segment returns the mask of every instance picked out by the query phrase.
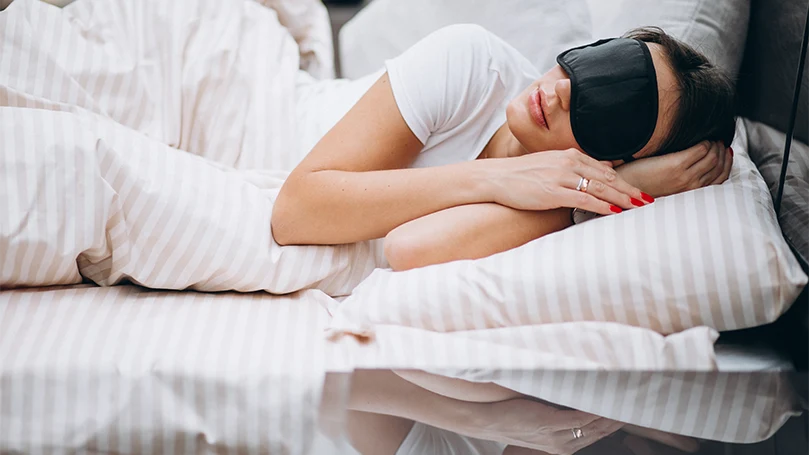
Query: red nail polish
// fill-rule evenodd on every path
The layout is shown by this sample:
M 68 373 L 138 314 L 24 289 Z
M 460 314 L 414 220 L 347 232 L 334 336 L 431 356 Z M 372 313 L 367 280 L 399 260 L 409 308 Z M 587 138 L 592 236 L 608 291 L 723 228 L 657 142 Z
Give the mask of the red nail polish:
M 623 210 L 621 208 L 614 205 L 610 205 L 610 210 L 614 213 L 621 213 Z
M 639 200 L 634 198 L 630 198 L 631 203 L 636 206 L 639 207 L 643 206 L 645 204 Z
M 728 150 L 733 158 L 734 154 L 732 147 L 729 147 Z
M 649 203 L 651 203 L 655 201 L 655 199 L 651 196 L 643 192 L 641 192 L 641 196 L 643 200 Z

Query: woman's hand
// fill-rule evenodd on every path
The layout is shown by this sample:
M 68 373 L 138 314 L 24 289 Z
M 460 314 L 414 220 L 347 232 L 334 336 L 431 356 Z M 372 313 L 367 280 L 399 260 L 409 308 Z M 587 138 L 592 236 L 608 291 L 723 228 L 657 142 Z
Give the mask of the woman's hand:
M 705 141 L 682 151 L 661 156 L 645 158 L 620 166 L 616 170 L 621 177 L 654 197 L 661 197 L 722 183 L 728 178 L 732 166 L 733 154 L 732 149 L 726 147 L 720 142 L 709 142 Z
M 489 412 L 483 413 L 480 428 L 472 432 L 474 437 L 542 451 L 554 455 L 568 455 L 590 445 L 620 429 L 624 424 L 575 410 L 562 410 L 536 401 L 524 399 L 514 399 L 489 404 Z M 582 436 L 578 438 L 574 437 L 574 429 L 581 429 Z
M 538 211 L 554 209 L 563 207 L 576 208 L 605 215 L 620 212 L 624 209 L 642 206 L 654 200 L 628 183 L 607 163 L 598 161 L 575 149 L 527 154 L 519 157 L 491 160 L 493 168 L 494 176 L 490 181 L 493 185 L 493 202 L 516 209 Z M 576 190 L 582 177 L 590 180 L 586 192 Z

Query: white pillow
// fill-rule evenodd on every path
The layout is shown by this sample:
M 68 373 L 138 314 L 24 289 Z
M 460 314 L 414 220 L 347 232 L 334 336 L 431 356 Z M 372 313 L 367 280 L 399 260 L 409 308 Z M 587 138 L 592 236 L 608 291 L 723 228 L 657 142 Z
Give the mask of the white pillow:
M 731 177 L 725 184 L 658 199 L 654 204 L 581 224 L 506 252 L 476 261 L 459 261 L 402 272 L 377 268 L 337 309 L 334 328 L 350 330 L 370 324 L 403 325 L 442 332 L 575 321 L 617 322 L 669 334 L 698 326 L 708 326 L 720 331 L 756 326 L 774 321 L 794 300 L 808 280 L 784 241 L 774 213 L 768 187 L 746 154 L 747 144 L 743 123 L 739 122 L 733 148 L 736 153 Z
M 658 26 L 679 39 L 691 45 L 704 54 L 712 61 L 728 72 L 734 80 L 740 68 L 746 41 L 751 0 L 656 0 L 652 6 L 648 0 L 588 0 L 592 17 L 599 19 L 593 21 L 592 35 L 600 38 L 620 35 L 633 28 L 644 26 Z
M 563 50 L 592 40 L 589 10 L 585 0 L 553 1 L 517 0 L 376 0 L 360 12 L 342 28 L 339 36 L 341 69 L 343 77 L 354 79 L 368 74 L 381 68 L 385 60 L 396 56 L 430 33 L 448 25 L 460 23 L 472 23 L 480 25 L 497 35 L 513 46 L 524 55 L 542 72 L 554 66 L 556 55 Z

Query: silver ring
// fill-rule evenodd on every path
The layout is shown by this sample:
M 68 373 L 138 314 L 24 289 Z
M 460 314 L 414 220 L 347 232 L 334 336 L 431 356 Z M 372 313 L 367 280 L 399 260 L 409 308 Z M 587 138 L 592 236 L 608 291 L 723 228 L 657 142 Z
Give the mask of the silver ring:
M 578 191 L 586 192 L 589 185 L 589 180 L 583 177 L 581 177 L 576 188 L 577 192 Z
M 574 439 L 579 439 L 583 437 L 584 436 L 583 433 L 582 429 L 578 428 L 574 428 L 570 431 L 572 431 Z

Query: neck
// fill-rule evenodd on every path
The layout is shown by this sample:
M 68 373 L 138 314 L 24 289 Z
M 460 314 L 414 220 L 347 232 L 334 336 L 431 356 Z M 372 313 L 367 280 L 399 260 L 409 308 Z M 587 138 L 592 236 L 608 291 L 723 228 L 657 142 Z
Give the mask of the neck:
M 508 127 L 508 123 L 504 123 L 494 134 L 479 156 L 480 159 L 491 158 L 503 158 L 520 156 L 529 153 L 513 135 Z

